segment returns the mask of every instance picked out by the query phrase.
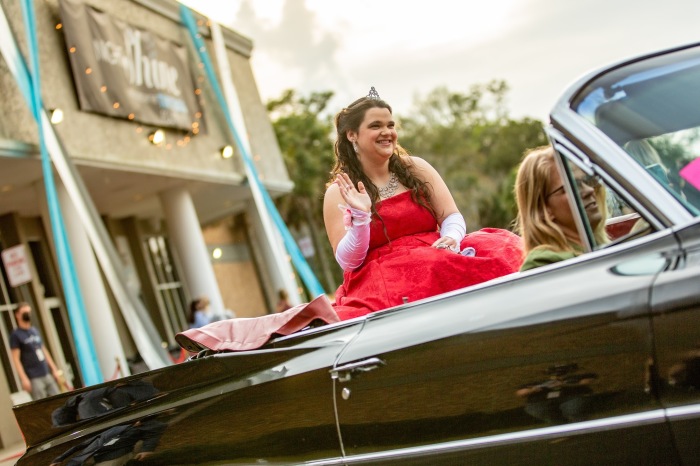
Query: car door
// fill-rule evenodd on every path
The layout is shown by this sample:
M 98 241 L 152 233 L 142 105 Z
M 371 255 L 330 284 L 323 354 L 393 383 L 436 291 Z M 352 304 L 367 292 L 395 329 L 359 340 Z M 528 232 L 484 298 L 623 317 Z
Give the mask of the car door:
M 334 389 L 342 446 L 349 464 L 436 464 L 447 461 L 467 461 L 472 464 L 677 464 L 661 406 L 648 388 L 649 369 L 652 352 L 648 306 L 649 286 L 657 271 L 649 263 L 663 268 L 662 254 L 676 245 L 673 237 L 661 236 L 612 254 L 601 254 L 557 266 L 549 266 L 496 284 L 373 316 L 341 357 L 333 373 L 335 381 Z M 648 264 L 640 263 L 640 255 L 649 258 Z
M 700 221 L 678 232 L 678 236 L 683 248 L 679 254 L 669 250 L 669 256 L 675 261 L 675 267 L 671 268 L 660 275 L 655 283 L 652 294 L 652 308 L 657 355 L 656 364 L 656 387 L 667 410 L 676 444 L 684 464 L 699 464 L 700 446 L 697 439 L 700 428 Z
M 90 453 L 91 449 L 109 447 L 111 440 L 129 431 L 132 437 L 143 436 L 142 443 L 150 445 L 148 464 L 175 465 L 212 464 L 230 465 L 241 464 L 343 464 L 332 398 L 332 382 L 329 371 L 341 350 L 360 330 L 363 322 L 331 324 L 279 339 L 258 350 L 216 354 L 184 362 L 176 365 L 17 407 L 15 413 L 29 445 L 26 455 L 18 461 L 20 465 L 50 464 Z M 141 387 L 142 399 L 119 406 L 103 395 L 123 390 L 127 384 Z M 85 407 L 96 408 L 87 417 L 83 404 L 91 400 Z

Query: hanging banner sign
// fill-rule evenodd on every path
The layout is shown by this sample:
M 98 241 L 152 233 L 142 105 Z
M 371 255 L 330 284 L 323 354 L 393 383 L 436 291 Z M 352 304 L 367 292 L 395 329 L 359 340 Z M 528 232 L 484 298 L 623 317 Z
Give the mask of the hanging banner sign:
M 12 287 L 16 287 L 22 284 L 30 282 L 32 280 L 32 276 L 30 267 L 23 243 L 3 250 L 1 254 L 3 263 L 9 283 Z
M 152 125 L 181 129 L 189 131 L 195 126 L 201 129 L 201 108 L 188 62 L 187 47 L 157 36 L 146 30 L 135 27 L 75 0 L 61 0 L 60 7 L 65 38 L 81 110 L 132 120 Z

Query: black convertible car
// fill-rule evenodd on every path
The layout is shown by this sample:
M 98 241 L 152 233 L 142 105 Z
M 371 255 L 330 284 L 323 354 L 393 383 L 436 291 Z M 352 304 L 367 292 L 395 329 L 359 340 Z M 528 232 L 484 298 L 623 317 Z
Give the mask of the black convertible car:
M 576 213 L 587 252 L 573 259 L 348 321 L 306 329 L 271 341 L 254 351 L 206 353 L 183 363 L 14 408 L 29 448 L 19 465 L 90 464 L 128 455 L 141 464 L 297 464 L 330 465 L 382 464 L 557 465 L 683 465 L 700 464 L 700 73 L 700 43 L 625 61 L 592 74 L 571 87 L 554 108 L 546 131 L 558 155 L 567 194 Z M 572 174 L 574 167 L 600 177 L 607 190 L 609 244 L 595 244 Z

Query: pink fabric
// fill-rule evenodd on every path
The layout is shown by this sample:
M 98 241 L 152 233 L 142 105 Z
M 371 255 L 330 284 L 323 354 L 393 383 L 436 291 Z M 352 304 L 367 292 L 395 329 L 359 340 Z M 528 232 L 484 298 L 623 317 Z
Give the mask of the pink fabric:
M 695 188 L 700 190 L 700 158 L 694 160 L 688 164 L 679 171 L 679 175 Z
M 461 243 L 461 249 L 472 246 L 476 251 L 476 257 L 467 257 L 448 250 L 432 248 L 432 244 L 440 237 L 436 222 L 428 210 L 413 201 L 408 191 L 382 201 L 378 208 L 378 213 L 384 223 L 375 215 L 370 226 L 370 247 L 363 265 L 355 270 L 344 273 L 344 283 L 337 289 L 334 307 L 342 321 L 347 319 L 473 285 L 518 271 L 522 260 L 522 245 L 520 237 L 506 230 L 488 228 L 466 235 Z
M 262 346 L 274 335 L 288 335 L 302 329 L 318 319 L 326 323 L 338 322 L 339 319 L 326 295 L 321 295 L 309 303 L 301 304 L 279 313 L 252 318 L 236 318 L 215 322 L 199 328 L 190 329 L 177 334 L 174 338 L 181 347 L 190 352 L 198 352 L 205 349 L 220 351 L 240 351 L 256 349 Z

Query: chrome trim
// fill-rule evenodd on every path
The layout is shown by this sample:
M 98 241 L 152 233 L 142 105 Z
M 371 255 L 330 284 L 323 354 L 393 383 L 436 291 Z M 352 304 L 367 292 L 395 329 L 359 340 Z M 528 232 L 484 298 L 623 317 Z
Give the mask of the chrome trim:
M 681 418 L 694 417 L 700 415 L 700 403 L 695 405 L 684 406 L 669 408 L 665 410 L 670 421 L 675 420 L 672 418 Z
M 638 210 L 648 211 L 667 227 L 690 222 L 694 217 L 667 191 L 659 184 L 638 164 L 631 160 L 627 153 L 593 125 L 569 108 L 556 108 L 551 115 L 552 127 L 547 129 L 547 135 L 559 142 L 563 139 L 572 143 L 589 158 L 596 165 L 602 165 L 603 170 L 607 164 L 620 177 L 625 179 L 625 184 L 622 189 L 629 192 L 636 198 L 638 194 L 645 198 L 654 200 L 647 208 Z M 611 154 L 604 157 L 599 154 Z M 643 190 L 637 190 L 641 186 Z
M 576 215 L 572 215 L 585 252 L 591 253 L 594 249 L 592 234 L 584 223 L 583 218 L 585 211 L 580 194 L 573 186 L 569 175 L 569 171 L 563 162 L 563 158 L 568 159 L 583 171 L 590 175 L 593 171 L 592 164 L 588 158 L 583 158 L 579 160 L 572 151 L 559 141 L 552 137 L 552 145 L 557 153 L 555 157 L 555 162 L 558 168 L 566 193 L 570 209 L 572 213 L 576 212 Z
M 329 370 L 330 374 L 337 373 L 344 371 L 350 371 L 358 369 L 362 371 L 366 371 L 371 370 L 381 365 L 385 365 L 385 362 L 380 359 L 376 357 L 374 357 L 363 360 L 346 364 Z
M 565 435 L 579 435 L 594 432 L 603 431 L 635 424 L 645 424 L 662 423 L 666 421 L 666 410 L 656 410 L 604 419 L 596 420 L 509 433 L 426 446 L 405 448 L 383 452 L 362 454 L 346 457 L 344 461 L 348 464 L 369 462 L 375 460 L 382 460 L 420 454 L 436 454 L 445 453 L 456 450 L 467 450 L 482 447 L 490 447 L 505 443 L 518 443 L 526 441 L 542 440 Z
M 301 464 L 312 466 L 323 466 L 342 465 L 346 464 L 344 457 L 338 457 L 334 458 L 317 460 L 314 460 L 302 463 Z M 297 464 L 299 463 L 278 463 L 280 464 Z
M 591 82 L 610 72 L 632 64 L 662 55 L 692 48 L 700 45 L 700 42 L 696 42 L 671 48 L 663 49 L 641 55 L 637 55 L 632 57 L 616 61 L 605 66 L 596 69 L 582 75 L 568 86 L 562 94 L 550 113 L 554 113 L 558 108 L 569 108 L 570 101 L 574 99 L 579 92 Z

